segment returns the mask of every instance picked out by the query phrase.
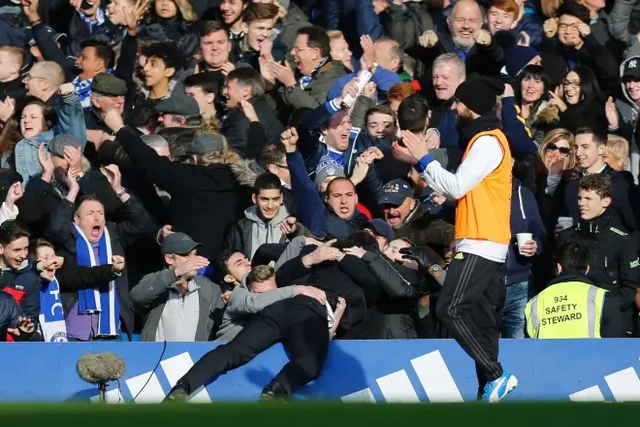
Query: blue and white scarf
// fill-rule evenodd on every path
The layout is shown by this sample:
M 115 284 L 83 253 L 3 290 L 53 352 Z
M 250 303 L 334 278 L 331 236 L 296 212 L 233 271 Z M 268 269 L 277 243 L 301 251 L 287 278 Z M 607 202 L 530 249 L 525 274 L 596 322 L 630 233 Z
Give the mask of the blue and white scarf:
M 82 81 L 78 75 L 72 82 L 75 88 L 75 92 L 78 96 L 82 105 L 83 109 L 88 110 L 92 110 L 91 97 L 90 99 L 93 78 L 83 80 Z M 111 69 L 106 69 L 103 73 L 110 74 L 114 71 Z
M 67 342 L 67 332 L 64 313 L 61 298 L 59 285 L 55 276 L 52 281 L 48 283 L 43 282 L 40 289 L 40 294 L 41 314 L 39 315 L 40 325 L 45 342 Z
M 78 11 L 78 13 L 82 18 L 87 25 L 89 30 L 92 35 L 96 35 L 97 29 L 105 23 L 105 11 L 101 8 L 96 9 L 96 15 L 95 19 L 91 19 L 86 17 L 82 12 Z
M 325 65 L 329 58 L 330 57 L 324 57 L 319 63 L 312 71 L 309 75 L 299 77 L 298 82 L 299 86 L 301 89 L 305 89 L 311 82 L 312 81 L 315 74 L 321 67 Z
M 118 336 L 120 314 L 115 280 L 112 280 L 95 288 L 78 291 L 78 306 L 80 314 L 98 314 L 98 330 L 96 336 Z M 77 259 L 78 265 L 90 267 L 102 265 L 110 264 L 112 256 L 111 242 L 109 232 L 106 226 L 98 244 L 99 259 L 96 260 L 92 245 L 77 225 L 73 223 L 76 233 L 76 243 Z

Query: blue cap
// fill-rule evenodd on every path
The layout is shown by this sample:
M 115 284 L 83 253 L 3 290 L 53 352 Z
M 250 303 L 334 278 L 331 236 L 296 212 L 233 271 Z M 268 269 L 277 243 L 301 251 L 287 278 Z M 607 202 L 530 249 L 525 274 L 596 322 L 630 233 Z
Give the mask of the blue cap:
M 406 198 L 413 198 L 413 191 L 410 185 L 404 179 L 394 179 L 383 186 L 381 195 L 378 200 L 378 205 L 392 205 L 399 206 L 404 202 Z
M 394 239 L 394 235 L 392 227 L 384 220 L 379 218 L 376 218 L 369 221 L 368 225 L 369 226 L 365 228 L 370 228 L 374 230 L 376 234 L 382 237 L 385 237 L 388 241 L 392 241 Z

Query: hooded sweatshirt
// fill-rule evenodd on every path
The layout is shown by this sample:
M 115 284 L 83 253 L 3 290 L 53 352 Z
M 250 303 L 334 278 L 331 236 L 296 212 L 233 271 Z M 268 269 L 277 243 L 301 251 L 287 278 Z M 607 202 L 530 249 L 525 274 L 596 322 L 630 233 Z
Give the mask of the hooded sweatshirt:
M 280 224 L 290 215 L 284 206 L 281 206 L 277 215 L 271 220 L 267 222 L 259 216 L 258 211 L 256 206 L 252 206 L 244 211 L 245 217 L 249 222 L 250 228 L 249 232 L 250 238 L 248 251 L 251 259 L 260 245 L 274 243 L 280 243 L 283 237 L 283 233 L 280 229 Z
M 640 154 L 634 136 L 634 131 L 637 121 L 639 113 L 639 106 L 631 97 L 624 83 L 621 78 L 621 88 L 623 97 L 614 101 L 619 114 L 619 128 L 614 133 L 623 137 L 629 142 L 630 161 L 627 168 L 632 174 L 636 185 L 638 184 L 640 171 Z M 622 78 L 626 65 L 632 61 L 637 61 L 637 65 L 640 69 L 640 49 L 634 49 L 635 52 L 631 52 L 629 57 L 624 60 L 620 67 L 620 75 Z
M 538 246 L 538 252 L 540 252 L 546 240 L 546 232 L 534 194 L 528 189 L 522 186 L 521 182 L 514 178 L 512 188 L 510 224 L 511 232 L 511 240 L 506 261 L 501 268 L 501 274 L 505 279 L 505 283 L 508 285 L 524 282 L 529 280 L 531 276 L 531 270 L 533 257 L 527 257 L 520 255 L 516 242 L 518 233 L 531 233 Z

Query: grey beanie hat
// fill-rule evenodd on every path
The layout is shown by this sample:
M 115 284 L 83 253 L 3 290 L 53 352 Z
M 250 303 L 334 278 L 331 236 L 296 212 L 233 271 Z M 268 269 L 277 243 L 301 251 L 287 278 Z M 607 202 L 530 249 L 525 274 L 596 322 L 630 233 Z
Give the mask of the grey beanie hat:
M 323 157 L 316 169 L 315 174 L 314 182 L 318 188 L 326 178 L 332 176 L 341 177 L 345 177 L 344 171 L 340 165 L 334 160 L 324 156 Z

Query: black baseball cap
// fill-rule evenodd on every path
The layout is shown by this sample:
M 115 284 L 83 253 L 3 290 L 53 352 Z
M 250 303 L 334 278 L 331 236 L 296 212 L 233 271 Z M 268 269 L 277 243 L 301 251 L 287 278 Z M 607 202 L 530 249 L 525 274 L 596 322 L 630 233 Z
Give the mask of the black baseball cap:
M 194 249 L 203 246 L 201 243 L 194 241 L 191 237 L 184 233 L 174 232 L 165 237 L 162 242 L 161 247 L 162 254 L 165 255 L 171 254 L 186 255 L 190 253 Z
M 640 79 L 640 57 L 632 57 L 625 62 L 623 66 L 622 78 Z

